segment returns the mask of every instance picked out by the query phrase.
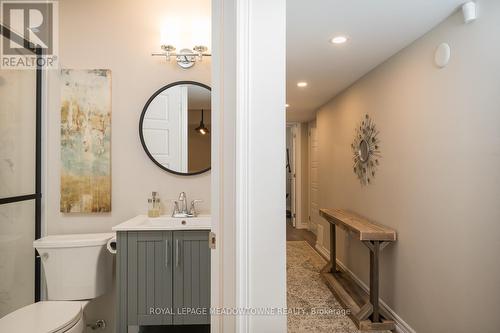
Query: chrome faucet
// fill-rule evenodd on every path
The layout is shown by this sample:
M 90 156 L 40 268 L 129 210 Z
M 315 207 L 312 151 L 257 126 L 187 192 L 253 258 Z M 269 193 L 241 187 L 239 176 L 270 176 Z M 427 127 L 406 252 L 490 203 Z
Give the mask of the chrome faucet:
M 192 202 L 191 200 L 191 205 L 189 213 L 191 216 L 196 217 L 198 214 L 196 210 L 196 206 L 195 205 L 196 203 L 200 203 L 204 201 L 202 200 L 193 200 Z
M 199 202 L 202 202 L 202 200 L 195 200 L 191 201 L 190 209 L 188 211 L 188 203 L 187 196 L 185 192 L 181 192 L 179 195 L 179 200 L 174 202 L 174 206 L 172 214 L 172 217 L 196 217 L 197 215 L 195 204 Z
M 187 197 L 185 192 L 181 192 L 179 196 L 178 202 L 180 203 L 180 207 L 179 207 L 181 215 L 182 214 L 188 215 L 187 202 Z

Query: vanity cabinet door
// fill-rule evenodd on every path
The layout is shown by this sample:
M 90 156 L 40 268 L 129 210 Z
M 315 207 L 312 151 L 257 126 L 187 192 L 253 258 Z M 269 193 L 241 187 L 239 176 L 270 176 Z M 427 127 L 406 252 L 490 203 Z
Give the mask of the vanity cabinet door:
M 172 324 L 172 259 L 173 255 L 172 250 L 172 231 L 141 231 L 139 232 L 128 232 L 128 252 L 127 283 L 128 325 L 167 325 Z
M 174 316 L 173 321 L 175 325 L 202 324 L 210 324 L 210 262 L 209 231 L 173 231 L 173 244 L 174 264 L 173 271 L 174 281 L 173 302 Z

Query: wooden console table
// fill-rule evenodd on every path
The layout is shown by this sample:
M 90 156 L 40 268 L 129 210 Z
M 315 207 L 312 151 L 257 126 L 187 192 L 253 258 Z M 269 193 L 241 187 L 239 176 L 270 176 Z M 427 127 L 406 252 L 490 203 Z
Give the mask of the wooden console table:
M 350 315 L 360 330 L 395 330 L 395 324 L 391 317 L 384 309 L 379 307 L 379 253 L 391 242 L 396 241 L 396 230 L 377 224 L 348 211 L 340 209 L 320 209 L 320 215 L 330 223 L 330 261 L 323 269 L 321 274 L 330 289 L 337 297 L 343 306 L 350 309 Z M 351 276 L 336 265 L 336 226 L 357 235 L 370 251 L 370 291 L 369 295 L 353 280 Z

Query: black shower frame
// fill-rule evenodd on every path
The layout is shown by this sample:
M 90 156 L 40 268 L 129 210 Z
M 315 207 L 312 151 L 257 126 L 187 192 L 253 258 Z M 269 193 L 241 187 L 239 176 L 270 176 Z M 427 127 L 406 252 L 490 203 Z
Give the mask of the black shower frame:
M 40 65 L 43 62 L 39 60 L 43 55 L 43 49 L 34 45 L 8 28 L 0 24 L 0 35 L 7 40 L 11 40 L 17 43 L 33 53 L 37 57 L 36 80 L 36 96 L 35 149 L 35 193 L 10 197 L 0 198 L 0 205 L 31 200 L 35 200 L 35 239 L 41 238 L 41 204 L 42 194 L 41 190 L 42 162 L 42 69 Z M 40 258 L 35 250 L 34 254 L 35 274 L 34 288 L 35 292 L 34 297 L 35 302 L 40 301 L 41 295 L 41 265 Z

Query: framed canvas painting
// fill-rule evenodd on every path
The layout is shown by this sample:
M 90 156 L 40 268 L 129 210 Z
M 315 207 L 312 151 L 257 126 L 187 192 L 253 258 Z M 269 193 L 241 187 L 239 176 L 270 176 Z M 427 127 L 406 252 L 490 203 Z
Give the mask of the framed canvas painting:
M 61 73 L 61 167 L 60 209 L 61 213 L 99 213 L 111 211 L 111 71 L 104 69 L 83 70 L 63 69 Z

